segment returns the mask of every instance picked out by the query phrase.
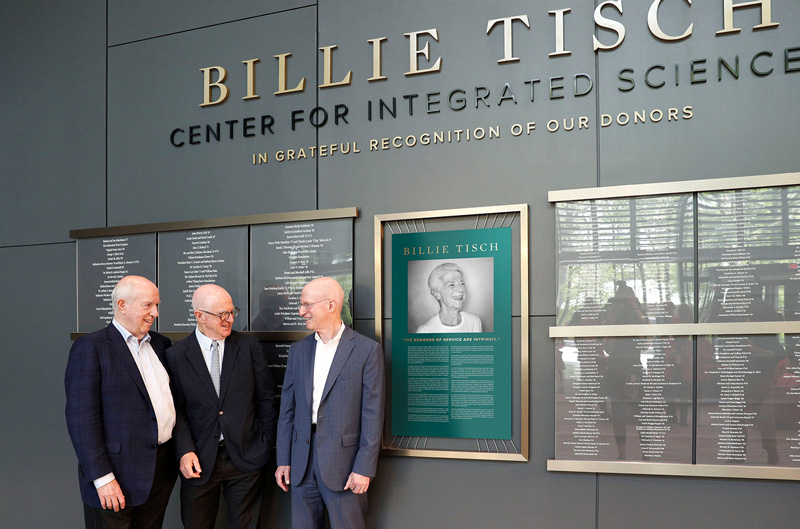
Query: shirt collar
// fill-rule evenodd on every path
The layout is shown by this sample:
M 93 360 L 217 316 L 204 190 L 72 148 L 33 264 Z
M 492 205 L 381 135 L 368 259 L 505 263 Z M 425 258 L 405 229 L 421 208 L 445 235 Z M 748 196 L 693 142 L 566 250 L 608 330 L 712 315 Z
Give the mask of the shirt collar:
M 314 333 L 314 337 L 318 344 L 329 345 L 333 343 L 338 343 L 345 329 L 345 325 L 342 321 L 339 330 L 335 337 L 326 344 L 322 340 L 317 332 Z
M 195 335 L 202 350 L 210 350 L 211 344 L 213 340 L 205 335 L 197 327 L 195 330 Z M 224 340 L 216 340 L 221 346 L 223 342 L 224 344 Z
M 126 344 L 132 336 L 138 344 L 145 342 L 149 342 L 151 338 L 148 332 L 142 340 L 136 339 L 132 334 L 115 319 L 113 319 L 112 322 L 117 329 L 121 334 Z

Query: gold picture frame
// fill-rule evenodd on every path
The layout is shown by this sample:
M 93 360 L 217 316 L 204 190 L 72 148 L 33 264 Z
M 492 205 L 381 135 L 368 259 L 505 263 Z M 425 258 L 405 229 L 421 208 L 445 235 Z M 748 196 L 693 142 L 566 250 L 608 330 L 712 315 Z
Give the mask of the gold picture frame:
M 384 291 L 387 275 L 384 270 L 385 262 L 386 241 L 393 234 L 480 228 L 512 227 L 514 251 L 511 258 L 519 261 L 518 269 L 513 271 L 512 289 L 513 295 L 512 320 L 518 320 L 518 325 L 512 325 L 512 335 L 514 352 L 512 370 L 512 385 L 515 385 L 512 402 L 512 440 L 484 439 L 462 439 L 391 436 L 391 413 L 387 413 L 382 454 L 392 456 L 526 462 L 529 458 L 529 351 L 530 347 L 529 296 L 529 216 L 527 204 L 516 205 L 477 207 L 374 215 L 375 306 L 375 336 L 383 345 L 388 358 L 387 365 L 391 366 L 391 320 L 384 308 L 389 292 Z

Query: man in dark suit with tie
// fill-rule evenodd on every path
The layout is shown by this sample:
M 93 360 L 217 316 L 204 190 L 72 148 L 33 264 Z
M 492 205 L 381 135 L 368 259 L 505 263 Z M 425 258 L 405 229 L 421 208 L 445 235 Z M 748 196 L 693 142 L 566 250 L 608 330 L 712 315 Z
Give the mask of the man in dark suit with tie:
M 126 276 L 118 282 L 112 293 L 114 319 L 108 327 L 77 339 L 71 349 L 65 375 L 66 403 L 66 419 L 70 436 L 79 461 L 79 478 L 86 528 L 160 528 L 176 477 L 171 438 L 176 417 L 165 364 L 165 350 L 171 344 L 167 338 L 149 330 L 158 314 L 159 294 L 155 285 L 144 277 Z
M 217 285 L 209 284 L 198 288 L 193 295 L 192 304 L 198 327 L 191 335 L 168 349 L 167 356 L 175 400 L 177 419 L 174 433 L 179 469 L 182 476 L 181 497 L 181 517 L 186 529 L 213 528 L 217 515 L 221 490 L 227 502 L 229 528 L 254 529 L 258 527 L 263 494 L 262 469 L 270 459 L 275 437 L 274 431 L 276 415 L 274 398 L 275 388 L 264 354 L 255 338 L 232 331 L 232 324 L 239 311 L 226 291 Z
M 323 529 L 326 508 L 332 529 L 364 529 L 367 504 L 366 493 L 375 474 L 381 443 L 384 412 L 384 365 L 382 348 L 378 343 L 357 333 L 343 324 L 340 318 L 345 296 L 341 287 L 333 278 L 318 278 L 309 283 L 302 289 L 299 313 L 305 319 L 307 328 L 316 332 L 291 345 L 283 387 L 278 428 L 276 483 L 286 492 L 291 484 L 292 526 L 296 529 Z

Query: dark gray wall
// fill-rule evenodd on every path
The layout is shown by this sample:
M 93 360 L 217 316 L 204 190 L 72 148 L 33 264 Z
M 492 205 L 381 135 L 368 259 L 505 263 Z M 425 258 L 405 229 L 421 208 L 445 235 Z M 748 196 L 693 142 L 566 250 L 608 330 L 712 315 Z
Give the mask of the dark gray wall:
M 608 7 L 602 13 L 625 24 L 627 38 L 617 50 L 593 53 L 592 33 L 609 45 L 616 35 L 593 26 L 593 2 L 523 2 L 339 0 L 222 3 L 211 0 L 172 2 L 7 0 L 0 5 L 0 64 L 5 78 L 0 135 L 0 266 L 5 354 L 1 355 L 0 383 L 6 391 L 1 442 L 0 524 L 5 528 L 70 528 L 83 526 L 74 457 L 63 419 L 63 372 L 75 319 L 75 254 L 70 229 L 351 206 L 361 210 L 356 223 L 356 326 L 367 334 L 374 333 L 373 214 L 516 203 L 529 204 L 531 236 L 531 460 L 526 464 L 383 457 L 370 499 L 372 526 L 380 528 L 493 526 L 592 529 L 663 527 L 749 528 L 764 525 L 795 527 L 800 516 L 796 483 L 546 473 L 546 460 L 554 456 L 553 345 L 546 331 L 554 320 L 554 225 L 547 190 L 800 171 L 800 124 L 796 101 L 800 88 L 800 73 L 783 73 L 783 49 L 800 46 L 800 5 L 791 0 L 771 1 L 777 28 L 753 32 L 759 9 L 737 10 L 735 18 L 740 34 L 721 36 L 722 0 L 689 3 L 665 0 L 659 10 L 664 30 L 677 35 L 693 22 L 694 35 L 674 44 L 656 40 L 646 29 L 648 2 L 624 1 L 624 15 Z M 275 134 L 230 140 L 175 148 L 168 143 L 172 128 L 273 114 Z M 500 139 L 369 151 L 369 139 L 499 125 Z M 430 41 L 432 58 L 443 57 L 443 70 L 435 75 L 405 76 L 409 60 L 407 32 L 438 29 L 440 42 Z M 350 141 L 363 152 L 253 166 L 252 154 Z M 693 106 L 692 120 L 599 127 L 601 114 Z M 201 68 L 218 65 L 228 68 L 231 97 L 222 105 L 201 109 Z M 531 30 L 515 22 L 513 43 L 518 62 L 502 64 L 502 26 L 485 35 L 488 19 L 528 14 Z M 353 70 L 351 86 L 318 90 L 323 66 L 317 47 L 335 44 L 333 80 Z M 308 78 L 305 93 L 276 96 L 276 54 L 290 53 L 289 84 Z M 271 485 L 265 510 L 266 527 L 288 527 L 287 497 Z M 349 107 L 347 121 L 316 128 L 308 124 L 310 110 L 319 105 L 331 112 L 336 104 Z M 553 10 L 568 8 L 565 45 L 573 54 L 553 59 Z M 244 60 L 259 58 L 256 80 L 260 100 L 244 101 Z M 372 50 L 366 39 L 383 37 L 383 81 L 371 82 Z M 589 129 L 547 132 L 546 122 L 587 116 Z M 740 55 L 741 77 L 717 79 L 717 56 L 731 61 Z M 572 76 L 580 72 L 593 78 L 593 90 L 585 96 L 572 95 Z M 447 108 L 446 95 L 457 87 L 468 91 L 468 107 L 458 111 Z M 644 70 L 664 64 L 664 87 L 650 89 L 643 80 Z M 398 98 L 398 117 L 377 118 L 377 100 Z M 773 53 L 756 64 L 775 71 L 763 77 L 750 71 L 750 59 L 761 50 Z M 623 93 L 617 72 L 632 67 L 636 88 Z M 563 77 L 563 98 L 549 98 L 547 86 L 550 77 Z M 532 135 L 510 136 L 511 123 L 537 122 Z M 488 87 L 490 107 L 474 104 L 474 87 Z M 425 113 L 424 97 L 440 91 L 438 113 Z M 690 62 L 705 59 L 706 72 L 690 83 Z M 174 496 L 166 526 L 179 527 Z M 305 121 L 290 129 L 293 110 L 304 110 Z M 506 82 L 517 98 L 497 103 Z M 402 95 L 418 94 L 412 116 Z M 528 79 L 539 79 L 531 103 Z M 367 120 L 367 101 L 373 101 L 373 120 Z
M 10 1 L 0 4 L 0 64 L 8 76 L 0 109 L 0 173 L 2 181 L 0 196 L 0 294 L 3 298 L 2 325 L 5 344 L 0 361 L 0 386 L 4 388 L 1 445 L 4 456 L 0 465 L 0 525 L 10 528 L 49 527 L 81 527 L 80 496 L 76 487 L 76 460 L 65 428 L 63 378 L 69 334 L 75 327 L 75 246 L 68 236 L 69 228 L 103 226 L 106 221 L 105 136 L 105 65 L 106 57 L 105 2 L 98 0 L 81 2 Z

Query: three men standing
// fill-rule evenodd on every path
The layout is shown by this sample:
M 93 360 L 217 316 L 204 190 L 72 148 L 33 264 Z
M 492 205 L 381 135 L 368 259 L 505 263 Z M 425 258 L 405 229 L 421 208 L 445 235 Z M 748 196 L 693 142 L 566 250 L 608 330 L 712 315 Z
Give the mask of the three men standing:
M 112 294 L 114 321 L 106 328 L 76 340 L 71 350 L 65 377 L 67 425 L 77 454 L 87 528 L 160 528 L 176 476 L 175 459 L 182 477 L 181 516 L 185 528 L 214 528 L 221 492 L 226 498 L 230 528 L 258 528 L 263 492 L 262 471 L 275 445 L 274 383 L 257 339 L 231 330 L 238 311 L 226 290 L 212 283 L 198 288 L 191 300 L 198 328 L 186 338 L 170 347 L 170 339 L 149 330 L 158 314 L 159 295 L 157 287 L 144 277 L 127 276 L 118 283 Z M 361 529 L 365 527 L 366 493 L 376 470 L 383 426 L 384 400 L 384 366 L 381 345 L 345 326 L 340 317 L 345 293 L 332 277 L 313 280 L 302 290 L 300 314 L 314 333 L 291 346 L 284 383 L 278 429 L 276 483 L 286 492 L 292 484 L 292 527 L 322 529 L 327 509 L 332 529 Z

